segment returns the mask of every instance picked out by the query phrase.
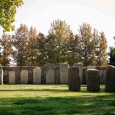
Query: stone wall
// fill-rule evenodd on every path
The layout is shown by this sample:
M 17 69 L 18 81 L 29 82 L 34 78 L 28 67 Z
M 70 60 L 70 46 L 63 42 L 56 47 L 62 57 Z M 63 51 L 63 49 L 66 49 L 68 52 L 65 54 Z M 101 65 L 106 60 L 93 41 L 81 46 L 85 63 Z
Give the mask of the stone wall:
M 2 67 L 3 73 L 3 83 L 6 84 L 68 84 L 69 79 L 68 76 L 68 71 L 70 67 L 69 67 L 67 63 L 66 65 L 64 62 L 64 64 L 60 64 L 60 66 L 54 66 L 54 64 L 47 64 L 43 67 L 38 67 L 34 66 L 30 67 Z M 75 64 L 74 67 L 79 67 L 79 72 L 80 70 L 79 74 L 81 86 L 82 84 L 86 84 L 86 71 L 89 69 L 94 69 L 94 68 L 99 70 L 100 83 L 103 84 L 105 84 L 106 78 L 106 67 L 91 67 L 93 66 L 87 67 L 83 67 Z

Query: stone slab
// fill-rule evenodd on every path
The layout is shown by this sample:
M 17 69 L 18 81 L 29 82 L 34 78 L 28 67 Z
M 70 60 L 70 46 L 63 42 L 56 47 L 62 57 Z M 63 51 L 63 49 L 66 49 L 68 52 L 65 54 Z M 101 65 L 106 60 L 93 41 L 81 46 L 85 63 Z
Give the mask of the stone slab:
M 48 63 L 46 64 L 45 65 L 45 70 L 46 80 L 46 84 L 54 84 L 55 70 L 55 68 L 53 63 Z
M 60 64 L 60 84 L 68 84 L 68 73 L 69 65 L 67 64 Z
M 73 67 L 69 68 L 69 90 L 72 91 L 80 91 L 80 82 L 79 71 L 79 67 Z
M 83 64 L 78 63 L 74 63 L 73 66 L 74 67 L 79 67 L 79 71 L 80 83 L 83 84 Z
M 95 69 L 88 69 L 87 72 L 87 91 L 92 92 L 96 92 L 100 91 L 100 83 L 99 70 Z
M 41 69 L 38 67 L 37 67 L 33 69 L 33 84 L 41 84 Z
M 21 73 L 20 83 L 23 84 L 28 84 L 28 70 L 22 70 Z
M 15 80 L 15 71 L 9 71 L 9 84 L 15 84 L 16 83 Z
M 3 71 L 4 70 L 0 69 L 0 84 L 3 84 Z

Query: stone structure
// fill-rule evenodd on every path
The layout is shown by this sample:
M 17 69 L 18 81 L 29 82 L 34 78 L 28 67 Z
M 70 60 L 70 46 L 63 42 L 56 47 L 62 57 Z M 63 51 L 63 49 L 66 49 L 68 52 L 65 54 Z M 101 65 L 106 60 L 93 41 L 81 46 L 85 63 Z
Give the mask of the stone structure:
M 96 92 L 100 91 L 100 81 L 99 74 L 99 70 L 95 69 L 88 69 L 87 72 L 86 76 L 87 78 L 87 91 Z
M 80 91 L 80 82 L 79 71 L 79 67 L 71 67 L 73 68 L 69 68 L 69 78 L 68 76 L 69 80 L 69 90 L 74 91 Z
M 35 76 L 35 71 L 34 73 L 36 66 L 26 67 L 28 66 L 21 66 L 19 67 L 4 67 L 0 68 L 3 70 L 3 83 L 6 84 L 19 84 L 23 83 L 21 82 L 22 80 L 22 76 L 21 78 L 23 72 L 22 72 L 23 70 L 26 71 L 27 75 L 26 74 L 27 78 L 26 83 L 29 84 L 35 84 L 37 83 L 34 83 L 38 81 L 34 79 L 37 74 Z M 69 68 L 68 64 L 60 64 L 60 66 L 54 68 L 52 73 L 52 71 L 51 71 L 47 74 L 53 73 L 54 78 L 53 83 L 54 84 L 68 84 L 68 68 Z M 101 84 L 105 84 L 106 78 L 106 67 L 98 67 L 97 65 L 96 69 L 100 70 L 99 71 L 100 81 Z M 47 84 L 48 82 L 46 82 L 46 78 L 47 80 L 48 81 L 48 79 L 46 77 L 46 67 L 42 66 L 44 67 L 41 67 L 41 83 L 40 82 L 36 84 Z M 86 84 L 86 75 L 87 67 L 82 67 L 82 83 L 85 84 Z M 90 66 L 87 68 L 94 68 L 96 67 L 94 66 Z M 110 73 L 111 75 L 111 69 L 108 74 Z M 14 76 L 15 76 L 15 80 L 14 81 Z M 73 65 L 76 66 L 78 65 Z M 15 71 L 15 75 L 14 74 Z M 13 82 L 12 80 L 13 78 Z
M 28 84 L 33 84 L 33 68 L 28 68 Z
M 16 79 L 15 75 L 15 71 L 9 71 L 9 84 L 15 84 L 16 83 L 15 80 L 16 80 L 15 77 Z
M 21 78 L 20 80 L 21 76 L 21 71 L 24 69 L 20 67 L 16 67 L 15 72 L 16 79 L 15 77 L 16 81 L 16 84 L 20 84 L 21 82 L 20 83 Z
M 96 66 L 87 66 L 87 69 L 96 69 Z
M 55 84 L 60 84 L 60 68 L 59 67 L 55 67 Z
M 3 84 L 3 71 L 4 70 L 0 69 L 0 84 Z
M 54 64 L 52 63 L 49 63 L 45 64 L 45 70 L 46 80 L 46 84 L 54 84 L 54 80 L 55 72 Z
M 104 68 L 100 68 L 99 72 L 100 78 L 100 84 L 105 84 L 106 80 L 106 69 Z
M 115 92 L 115 66 L 113 66 L 109 65 L 107 68 L 106 74 L 106 78 L 105 91 L 108 92 Z
M 41 84 L 46 84 L 46 77 L 45 72 L 46 74 L 45 69 L 45 67 L 42 67 L 41 70 Z
M 86 84 L 86 75 L 87 67 L 83 67 L 82 70 L 83 70 L 82 73 L 82 77 L 83 79 L 82 78 L 83 84 Z
M 37 67 L 33 69 L 33 84 L 41 84 L 41 69 L 38 67 Z
M 23 84 L 28 84 L 28 70 L 22 70 L 21 73 L 20 83 Z
M 4 71 L 3 69 L 3 84 L 9 84 L 9 83 L 8 70 L 7 72 L 6 68 Z
M 83 64 L 81 63 L 75 63 L 74 62 L 73 67 L 79 67 L 79 71 L 80 83 L 83 84 L 83 71 L 82 67 L 83 69 Z
M 65 64 L 60 64 L 60 84 L 68 84 L 68 71 L 69 65 L 64 63 Z

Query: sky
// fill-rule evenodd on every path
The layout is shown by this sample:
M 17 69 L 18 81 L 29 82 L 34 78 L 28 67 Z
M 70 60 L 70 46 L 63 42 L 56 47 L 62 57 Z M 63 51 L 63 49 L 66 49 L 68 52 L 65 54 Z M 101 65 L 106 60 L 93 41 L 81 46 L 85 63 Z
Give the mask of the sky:
M 58 19 L 63 20 L 70 26 L 74 33 L 75 34 L 79 33 L 78 32 L 79 25 L 82 25 L 84 21 L 85 22 L 88 23 L 94 28 L 98 29 L 99 32 L 103 31 L 104 32 L 108 42 L 108 47 L 114 45 L 113 37 L 115 36 L 115 0 L 23 0 L 24 2 L 23 6 L 17 9 L 17 11 L 14 26 L 15 24 L 15 28 L 18 28 L 22 22 L 22 24 L 25 24 L 30 27 L 30 26 L 35 27 L 38 31 L 43 33 L 46 35 L 48 34 L 48 30 L 50 29 L 51 24 L 53 21 Z

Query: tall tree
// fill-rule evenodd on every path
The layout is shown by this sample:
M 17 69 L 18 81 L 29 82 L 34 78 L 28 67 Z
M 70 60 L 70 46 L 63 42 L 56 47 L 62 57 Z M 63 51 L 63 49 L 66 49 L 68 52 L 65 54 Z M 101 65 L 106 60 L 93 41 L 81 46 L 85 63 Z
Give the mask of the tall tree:
M 107 59 L 108 54 L 107 51 L 107 42 L 104 32 L 101 32 L 99 36 L 98 45 L 96 49 L 96 54 L 95 58 L 96 60 L 95 61 L 97 66 L 106 66 L 108 62 Z
M 13 46 L 11 36 L 5 33 L 3 33 L 3 34 L 0 41 L 0 64 L 3 66 L 9 66 L 11 59 L 11 55 L 13 50 Z
M 110 55 L 109 63 L 110 65 L 114 65 L 115 67 L 115 47 L 110 47 L 110 51 L 109 55 Z M 115 40 L 115 36 L 113 39 Z
M 92 62 L 94 58 L 95 44 L 95 39 L 96 38 L 92 37 L 92 27 L 89 25 L 91 24 L 83 23 L 84 24 L 80 26 L 79 30 L 79 34 L 75 36 L 78 38 L 79 45 L 78 43 L 78 49 L 77 49 L 79 54 L 80 54 L 81 61 L 83 62 L 84 66 L 92 65 Z
M 47 58 L 49 62 L 54 62 L 52 63 L 58 64 L 62 62 L 66 62 L 67 60 L 67 54 L 66 56 L 68 49 L 67 45 L 70 39 L 71 36 L 72 38 L 73 34 L 72 30 L 71 30 L 69 25 L 64 21 L 62 21 L 58 19 L 58 20 L 53 21 L 53 24 L 52 22 L 51 27 L 49 31 L 49 35 L 47 37 L 47 45 L 46 43 L 47 51 Z
M 75 63 L 79 63 L 81 61 L 80 58 L 78 51 L 78 47 L 77 49 L 79 43 L 78 40 L 78 38 L 74 36 L 72 36 L 72 38 L 71 36 L 67 46 L 68 47 L 67 56 L 67 61 L 69 65 L 73 65 Z
M 16 8 L 22 5 L 23 3 L 23 1 L 21 0 L 0 0 L 0 25 L 7 31 L 14 30 L 14 26 L 12 24 L 15 20 Z
M 104 33 L 100 33 L 100 35 L 99 35 L 97 30 L 96 29 L 92 29 L 91 25 L 86 23 L 82 23 L 84 24 L 80 26 L 79 30 L 79 34 L 77 35 L 76 36 L 77 40 L 78 38 L 78 43 L 79 43 L 77 47 L 77 51 L 80 56 L 81 60 L 84 65 L 84 66 L 93 65 L 97 65 L 101 66 L 102 65 L 106 65 L 107 63 L 106 64 L 107 58 L 106 60 L 107 56 L 106 50 L 107 46 L 107 43 Z M 106 59 L 105 61 L 102 59 Z
M 110 58 L 109 62 L 110 60 L 109 64 L 111 65 L 114 65 L 115 67 L 115 47 L 111 47 L 110 50 L 110 55 L 109 53 L 110 57 Z
M 36 41 L 37 45 L 36 43 L 37 49 L 37 57 L 36 61 L 37 65 L 41 66 L 45 66 L 43 65 L 45 64 L 47 59 L 46 48 L 46 36 L 45 38 L 44 34 L 40 33 L 37 35 L 37 43 Z
M 14 46 L 15 48 L 14 54 L 14 58 L 18 66 L 24 66 L 28 65 L 28 54 L 27 56 L 28 52 L 27 48 L 29 36 L 29 30 L 27 26 L 22 24 L 20 26 L 16 31 L 15 35 L 13 35 Z
M 36 45 L 37 43 L 37 30 L 35 28 L 31 27 L 29 31 L 28 39 L 27 43 L 28 41 L 27 45 L 27 49 L 28 61 L 28 65 L 33 66 L 37 65 L 36 58 L 37 60 L 37 54 L 38 50 Z

